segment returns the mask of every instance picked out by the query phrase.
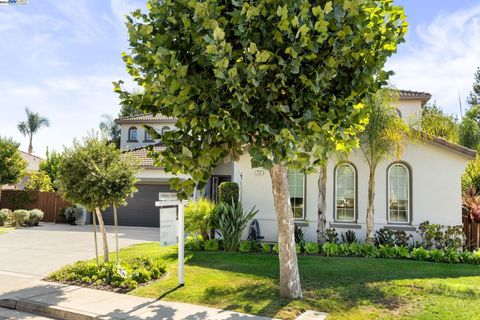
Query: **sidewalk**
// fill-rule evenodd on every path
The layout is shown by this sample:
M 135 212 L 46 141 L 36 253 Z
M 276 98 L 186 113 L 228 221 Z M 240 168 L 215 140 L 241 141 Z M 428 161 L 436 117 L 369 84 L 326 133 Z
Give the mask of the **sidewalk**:
M 208 319 L 214 320 L 219 319 L 266 320 L 270 318 L 249 315 L 217 309 L 183 303 L 167 302 L 104 291 L 72 286 L 63 285 L 30 279 L 17 279 L 11 291 L 4 287 L 0 291 L 0 300 L 11 299 L 37 303 L 41 305 L 51 306 L 71 312 L 82 314 L 101 319 L 137 319 L 146 320 L 161 319 L 176 320 L 184 319 L 195 320 Z

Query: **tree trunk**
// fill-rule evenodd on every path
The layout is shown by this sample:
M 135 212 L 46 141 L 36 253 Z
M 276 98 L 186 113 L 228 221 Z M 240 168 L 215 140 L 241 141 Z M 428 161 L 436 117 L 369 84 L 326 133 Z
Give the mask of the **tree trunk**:
M 109 262 L 109 255 L 108 242 L 105 227 L 103 220 L 102 214 L 99 208 L 97 208 L 95 209 L 99 224 L 100 230 L 102 234 L 103 244 L 104 262 Z
M 33 143 L 32 145 L 33 136 L 30 136 L 29 139 L 29 141 L 28 154 L 32 154 L 33 150 Z
M 287 175 L 287 170 L 284 166 L 278 165 L 274 165 L 270 171 L 275 208 L 277 214 L 278 236 L 279 254 L 280 276 L 280 282 L 279 289 L 281 297 L 296 299 L 302 299 L 302 294 L 301 285 L 296 252 L 294 234 L 294 223 L 293 214 L 289 199 L 289 195 Z
M 327 164 L 322 164 L 319 169 L 318 188 L 318 207 L 317 212 L 318 216 L 317 231 L 317 240 L 318 244 L 324 244 L 326 241 L 326 195 L 327 173 Z
M 369 174 L 368 195 L 368 202 L 366 220 L 367 227 L 366 234 L 366 243 L 374 244 L 374 235 L 373 231 L 374 225 L 374 210 L 375 188 L 375 175 L 376 167 L 372 167 Z
M 114 219 L 115 237 L 116 241 L 116 262 L 118 266 L 120 263 L 119 251 L 118 236 L 118 222 L 117 207 L 115 203 L 113 203 L 113 207 Z
M 98 245 L 98 244 L 96 228 L 96 217 L 95 213 L 92 213 L 93 225 L 94 238 L 95 244 L 95 248 L 96 262 L 98 266 L 99 264 Z

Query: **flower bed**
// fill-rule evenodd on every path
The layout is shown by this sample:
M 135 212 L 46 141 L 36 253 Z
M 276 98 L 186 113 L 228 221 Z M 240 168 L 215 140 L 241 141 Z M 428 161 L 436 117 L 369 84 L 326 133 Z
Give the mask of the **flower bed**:
M 49 275 L 45 280 L 52 281 L 73 285 L 93 287 L 101 289 L 124 293 L 135 289 L 139 286 L 160 278 L 166 272 L 166 268 L 160 259 L 155 259 L 147 257 L 133 257 L 121 261 L 118 267 L 115 262 L 104 263 L 99 265 L 92 261 L 80 261 L 65 267 Z

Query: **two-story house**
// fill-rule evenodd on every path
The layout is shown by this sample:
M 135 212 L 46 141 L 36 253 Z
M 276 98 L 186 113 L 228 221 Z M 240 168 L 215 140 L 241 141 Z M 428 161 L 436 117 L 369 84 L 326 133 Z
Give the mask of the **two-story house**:
M 383 227 L 413 231 L 423 220 L 448 225 L 461 225 L 461 177 L 469 160 L 475 157 L 476 152 L 439 138 L 429 137 L 420 141 L 407 141 L 405 151 L 400 159 L 383 161 L 377 169 L 375 192 L 375 225 L 377 229 Z M 117 123 L 121 126 L 121 148 L 139 159 L 143 170 L 139 174 L 138 193 L 128 202 L 128 206 L 119 209 L 119 221 L 121 225 L 159 226 L 159 211 L 154 205 L 160 191 L 169 191 L 168 179 L 172 177 L 160 168 L 153 166 L 153 161 L 147 157 L 146 145 L 154 144 L 157 151 L 162 149 L 161 143 L 150 138 L 144 127 L 146 125 L 155 128 L 160 134 L 168 130 L 175 130 L 175 119 L 165 117 L 161 115 L 140 115 L 117 119 Z M 365 236 L 369 168 L 360 151 L 355 149 L 347 158 L 342 160 L 331 158 L 328 164 L 327 185 L 327 226 L 335 227 L 338 233 L 353 229 L 361 240 Z M 256 218 L 259 222 L 262 234 L 266 240 L 273 241 L 277 240 L 277 226 L 269 173 L 261 168 L 252 168 L 249 155 L 245 153 L 239 160 L 225 163 L 214 169 L 208 186 L 200 193 L 216 201 L 218 186 L 222 181 L 233 181 L 238 183 L 240 188 L 240 199 L 245 209 L 249 209 L 254 206 L 260 211 Z M 295 222 L 303 227 L 306 239 L 312 241 L 316 240 L 318 193 L 318 173 L 305 175 L 292 169 L 289 173 L 290 196 Z M 406 118 L 419 113 L 432 96 L 428 93 L 411 91 L 400 91 L 400 100 L 397 108 L 399 116 Z M 106 218 L 107 224 L 112 222 L 111 215 L 107 213 Z

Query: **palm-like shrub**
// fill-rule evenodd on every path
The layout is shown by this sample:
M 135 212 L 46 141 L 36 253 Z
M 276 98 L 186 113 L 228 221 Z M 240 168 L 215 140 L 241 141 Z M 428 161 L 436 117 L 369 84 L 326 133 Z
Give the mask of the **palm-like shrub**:
M 476 222 L 480 221 L 480 196 L 477 192 L 475 188 L 476 187 L 468 187 L 464 192 L 462 197 L 463 205 L 464 208 L 467 212 L 471 221 L 475 221 Z
M 243 231 L 247 225 L 247 223 L 259 212 L 253 208 L 247 212 L 244 211 L 241 203 L 232 202 L 231 204 L 224 203 L 220 203 L 217 207 L 214 220 L 223 237 L 224 247 L 225 251 L 237 251 Z

